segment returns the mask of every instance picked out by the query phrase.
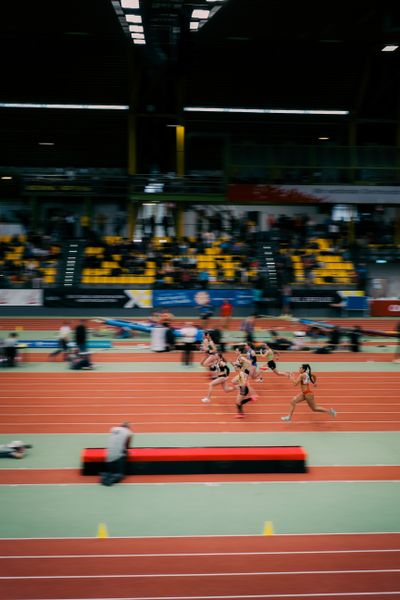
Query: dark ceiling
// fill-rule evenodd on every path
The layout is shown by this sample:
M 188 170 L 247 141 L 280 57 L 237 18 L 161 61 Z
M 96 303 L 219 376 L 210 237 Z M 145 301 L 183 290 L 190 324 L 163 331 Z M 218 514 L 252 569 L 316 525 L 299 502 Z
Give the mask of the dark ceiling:
M 384 44 L 400 44 L 400 9 L 398 3 L 378 2 L 293 3 L 274 0 L 226 0 L 214 17 L 197 32 L 190 32 L 189 24 L 192 8 L 210 8 L 215 5 L 204 0 L 140 0 L 146 39 L 146 46 L 134 46 L 123 30 L 111 0 L 71 0 L 61 3 L 50 0 L 19 0 L 0 3 L 0 47 L 2 59 L 0 102 L 20 102 L 130 104 L 145 122 L 165 117 L 166 122 L 181 119 L 183 105 L 271 108 L 346 109 L 365 127 L 365 142 L 395 144 L 400 110 L 400 49 L 392 53 L 380 52 Z M 126 113 L 100 113 L 70 114 L 51 111 L 0 109 L 0 163 L 27 164 L 33 160 L 46 162 L 46 157 L 34 156 L 41 135 L 60 140 L 77 161 L 90 163 L 89 152 L 94 163 L 115 166 L 124 165 L 126 153 Z M 289 120 L 270 116 L 222 118 L 208 115 L 206 119 L 185 113 L 189 128 L 225 132 L 237 126 L 242 131 L 257 131 L 260 125 L 285 132 Z M 300 143 L 305 141 L 304 129 L 311 121 L 297 119 Z M 144 135 L 157 135 L 157 128 L 143 126 Z M 297 138 L 292 126 L 291 137 Z

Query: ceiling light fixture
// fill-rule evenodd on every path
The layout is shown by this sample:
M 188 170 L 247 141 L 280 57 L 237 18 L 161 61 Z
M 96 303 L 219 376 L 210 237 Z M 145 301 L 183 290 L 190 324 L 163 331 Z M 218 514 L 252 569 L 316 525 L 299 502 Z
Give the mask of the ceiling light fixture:
M 210 13 L 210 10 L 195 9 L 192 11 L 192 15 L 191 18 L 194 19 L 207 19 Z
M 302 115 L 349 115 L 349 110 L 324 110 L 302 109 L 267 109 L 245 108 L 233 108 L 211 107 L 184 107 L 184 111 L 189 112 L 206 112 L 227 113 L 272 114 Z
M 140 8 L 139 4 L 139 0 L 121 0 L 121 7 L 124 9 L 138 9 Z
M 142 23 L 142 17 L 139 15 L 131 14 L 127 14 L 125 17 L 127 22 L 130 23 Z
M 132 40 L 133 39 L 142 39 L 143 41 L 144 37 L 145 37 L 143 33 L 131 33 Z
M 131 32 L 144 33 L 144 30 L 142 25 L 129 25 L 129 31 Z
M 384 52 L 392 52 L 396 50 L 400 46 L 396 45 L 387 45 L 383 47 L 381 51 Z
M 129 105 L 103 105 L 81 104 L 58 104 L 36 103 L 14 103 L 0 102 L 0 108 L 18 108 L 53 109 L 65 109 L 100 110 L 129 110 Z
M 190 30 L 195 31 L 199 29 L 199 21 L 191 21 L 189 26 L 190 28 Z

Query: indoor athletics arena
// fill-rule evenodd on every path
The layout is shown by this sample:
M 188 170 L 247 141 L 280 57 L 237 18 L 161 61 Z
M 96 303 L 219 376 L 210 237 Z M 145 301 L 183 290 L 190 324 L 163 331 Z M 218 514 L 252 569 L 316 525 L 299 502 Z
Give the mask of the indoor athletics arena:
M 0 5 L 0 47 L 3 55 L 0 96 L 0 600 L 400 600 L 400 123 L 399 118 L 400 12 L 387 1 L 342 4 L 269 2 L 258 0 L 21 0 Z

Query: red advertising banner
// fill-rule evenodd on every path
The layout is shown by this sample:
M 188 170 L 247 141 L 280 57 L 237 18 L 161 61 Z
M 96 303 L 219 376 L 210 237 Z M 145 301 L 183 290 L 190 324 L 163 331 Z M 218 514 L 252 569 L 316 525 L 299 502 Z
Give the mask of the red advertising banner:
M 383 300 L 372 300 L 370 303 L 370 316 L 381 316 L 400 317 L 400 299 L 385 299 Z
M 227 199 L 233 203 L 255 203 L 260 202 L 264 203 L 285 204 L 317 204 L 325 201 L 323 197 L 310 193 L 306 193 L 295 188 L 288 188 L 279 186 L 256 184 L 231 184 L 228 186 Z

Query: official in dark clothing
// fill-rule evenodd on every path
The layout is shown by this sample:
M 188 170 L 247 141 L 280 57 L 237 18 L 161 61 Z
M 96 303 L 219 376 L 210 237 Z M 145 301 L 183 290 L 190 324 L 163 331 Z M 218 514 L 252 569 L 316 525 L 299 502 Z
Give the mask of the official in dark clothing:
M 82 319 L 76 327 L 75 330 L 75 342 L 80 352 L 86 352 L 87 350 L 87 329 L 85 324 L 85 320 Z
M 361 350 L 361 340 L 362 332 L 360 328 L 361 327 L 355 327 L 350 331 L 349 335 L 350 349 L 353 352 L 360 352 Z

